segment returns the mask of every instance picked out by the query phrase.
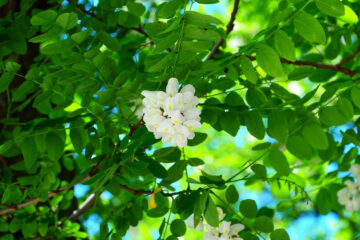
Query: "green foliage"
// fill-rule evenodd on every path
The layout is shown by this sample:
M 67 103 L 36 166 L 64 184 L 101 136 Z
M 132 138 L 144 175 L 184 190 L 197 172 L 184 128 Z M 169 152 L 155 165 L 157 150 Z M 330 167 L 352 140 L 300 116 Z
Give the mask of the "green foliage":
M 256 217 L 258 211 L 257 206 L 255 201 L 251 199 L 249 199 L 241 201 L 240 206 L 240 212 L 247 218 L 252 218 Z
M 339 202 L 337 193 L 345 186 L 345 181 L 355 181 L 353 175 L 341 176 L 360 160 L 357 147 L 360 143 L 359 125 L 360 103 L 359 19 L 360 5 L 358 1 L 322 0 L 242 1 L 196 0 L 144 1 L 122 0 L 97 1 L 40 1 L 0 0 L 0 49 L 2 62 L 0 76 L 0 216 L 0 239 L 123 239 L 125 235 L 131 238 L 151 239 L 155 230 L 159 230 L 159 239 L 201 239 L 203 234 L 187 228 L 186 221 L 193 216 L 195 227 L 204 222 L 216 228 L 224 221 L 244 224 L 244 229 L 238 235 L 244 239 L 289 240 L 292 236 L 285 231 L 302 213 L 315 212 L 324 215 L 334 211 L 339 218 L 336 236 L 317 236 L 317 238 L 349 239 L 357 234 L 356 229 L 347 227 L 358 220 L 358 213 L 348 214 Z M 193 85 L 198 98 L 202 128 L 195 132 L 185 148 L 166 145 L 145 126 L 141 116 L 143 91 L 165 91 L 167 80 L 175 76 L 182 87 L 188 84 Z M 84 223 L 93 213 L 101 217 L 100 232 L 88 237 Z M 250 188 L 259 197 L 262 191 L 272 195 L 272 201 L 263 203 L 261 199 L 239 201 Z M 77 198 L 73 187 L 81 183 L 90 188 L 84 196 Z M 87 205 L 79 216 L 72 214 L 83 205 Z M 103 192 L 112 194 L 111 199 L 104 199 Z M 140 233 L 133 237 L 130 227 Z M 222 221 L 219 206 L 226 215 Z

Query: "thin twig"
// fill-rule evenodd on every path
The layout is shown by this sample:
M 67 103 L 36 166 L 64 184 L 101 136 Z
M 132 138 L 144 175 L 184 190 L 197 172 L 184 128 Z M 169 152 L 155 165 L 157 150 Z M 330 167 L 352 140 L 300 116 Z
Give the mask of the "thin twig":
M 48 193 L 48 198 L 51 198 L 72 187 L 78 184 L 80 184 L 89 180 L 95 175 L 100 167 L 101 164 L 103 159 L 108 158 L 108 155 L 105 155 L 104 158 L 99 161 L 91 170 L 88 176 L 76 182 L 75 184 L 71 185 L 70 184 L 60 188 L 55 191 Z M 26 202 L 11 206 L 6 205 L 7 209 L 0 210 L 0 215 L 5 215 L 18 209 L 20 209 L 33 204 L 40 202 L 40 198 L 36 198 Z M 120 187 L 135 194 L 151 194 L 152 192 L 144 190 L 135 190 L 127 187 L 123 185 L 120 185 Z M 143 124 L 142 118 L 136 125 L 130 128 L 130 132 L 129 135 L 130 137 L 134 131 Z M 0 203 L 0 205 L 6 206 L 2 203 Z
M 349 61 L 355 58 L 358 53 L 359 55 L 360 51 L 360 45 L 355 52 L 350 56 L 344 59 L 339 63 L 335 66 L 338 66 L 339 67 L 343 65 Z
M 233 30 L 234 26 L 234 24 L 240 1 L 241 0 L 235 0 L 234 2 L 233 11 L 232 11 L 230 19 L 226 29 L 226 36 Z M 223 43 L 225 41 L 224 38 L 220 38 L 222 39 L 219 39 L 213 48 L 210 53 L 207 57 L 205 61 L 212 59 L 214 55 L 218 52 L 220 47 Z
M 129 28 L 121 25 L 119 24 L 117 24 L 117 27 L 123 29 L 133 30 L 141 34 L 150 39 L 150 36 L 145 32 L 141 26 Z M 82 12 L 96 19 L 101 22 L 103 21 L 103 19 L 99 17 L 95 14 L 91 12 L 86 10 L 80 6 L 76 4 L 75 7 L 81 11 Z M 73 2 L 72 0 L 68 0 L 71 5 Z
M 293 62 L 282 58 L 279 60 L 283 63 L 291 65 L 304 66 L 310 66 L 321 69 L 327 69 L 343 73 L 348 76 L 353 77 L 356 73 L 356 72 L 346 68 L 342 67 L 338 65 L 332 65 L 314 62 L 303 61 L 299 60 Z M 256 60 L 256 57 L 254 56 L 245 55 L 252 61 Z

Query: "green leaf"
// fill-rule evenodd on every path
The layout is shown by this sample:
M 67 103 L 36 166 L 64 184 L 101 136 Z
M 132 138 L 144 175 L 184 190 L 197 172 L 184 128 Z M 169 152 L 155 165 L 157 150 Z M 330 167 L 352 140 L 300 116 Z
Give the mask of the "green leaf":
M 220 39 L 220 35 L 215 31 L 207 28 L 201 28 L 197 26 L 192 24 L 189 24 L 185 26 L 184 33 L 184 38 L 190 39 L 203 40 L 212 41 L 216 41 Z
M 290 240 L 290 238 L 287 232 L 283 229 L 277 229 L 273 231 L 270 235 L 271 240 Z
M 343 16 L 345 13 L 345 8 L 341 1 L 339 0 L 315 0 L 315 3 L 318 9 L 325 14 L 326 14 L 333 17 Z
M 177 32 L 172 32 L 172 33 L 165 37 L 161 38 L 160 39 L 159 41 L 155 41 L 155 45 L 156 47 L 153 52 L 154 53 L 159 53 L 165 50 L 170 47 L 175 43 L 179 36 L 179 33 Z
M 188 146 L 195 146 L 200 144 L 205 141 L 208 135 L 206 133 L 196 132 L 195 133 L 195 137 L 193 139 L 189 140 L 188 141 Z
M 229 203 L 235 203 L 237 202 L 239 198 L 239 194 L 235 186 L 234 185 L 230 185 L 226 190 L 225 194 L 226 198 Z
M 76 14 L 74 13 L 64 13 L 60 15 L 59 15 L 56 20 L 56 23 L 61 26 L 64 30 L 68 30 L 76 26 L 77 24 L 78 19 Z
M 3 221 L 1 221 L 0 224 L 0 232 L 8 232 L 9 228 L 9 226 L 7 222 Z
M 6 62 L 5 67 L 6 71 L 10 72 L 14 72 L 14 73 L 18 71 L 21 67 L 21 65 L 16 62 L 11 61 L 7 61 L 9 62 Z
M 241 68 L 243 73 L 248 81 L 254 84 L 256 84 L 258 80 L 258 78 L 256 72 L 250 59 L 244 56 L 241 56 L 240 59 Z
M 231 92 L 226 96 L 225 101 L 226 103 L 231 106 L 243 106 L 245 105 L 244 101 L 241 97 L 240 95 L 235 92 Z
M 252 171 L 254 172 L 257 177 L 264 179 L 267 177 L 267 172 L 266 168 L 262 165 L 258 164 L 253 164 L 255 165 L 251 166 Z
M 115 51 L 119 51 L 121 49 L 121 45 L 117 39 L 113 37 L 111 37 L 108 33 L 104 31 L 99 31 L 96 36 L 100 39 L 100 41 L 104 43 L 108 48 Z
M 331 106 L 327 107 L 324 107 L 320 109 L 319 114 L 320 120 L 324 123 L 329 126 L 337 126 L 344 125 L 348 120 L 339 110 L 336 106 Z
M 178 9 L 182 6 L 182 1 L 180 0 L 171 0 L 171 1 L 160 4 L 157 9 L 157 13 L 158 17 L 163 18 L 168 18 L 166 19 L 173 17 Z
M 34 236 L 37 230 L 37 225 L 36 220 L 31 220 L 33 221 L 27 222 L 28 221 L 23 222 L 21 229 L 22 233 L 26 239 L 27 238 Z
M 341 114 L 349 121 L 353 117 L 354 113 L 353 105 L 352 105 L 351 101 L 344 97 L 341 97 L 338 101 L 336 105 L 336 106 Z
M 329 191 L 325 188 L 321 188 L 318 193 L 315 200 L 316 206 L 320 214 L 325 215 L 329 213 L 332 207 L 332 202 L 330 201 L 331 197 L 331 195 Z
M 14 78 L 14 73 L 9 72 L 5 72 L 0 78 L 0 93 L 4 92 L 8 87 L 13 80 Z
M 272 167 L 276 170 L 279 175 L 283 176 L 287 176 L 291 173 L 290 172 L 289 164 L 284 154 L 280 151 L 276 149 L 275 149 L 271 151 L 269 155 L 269 161 Z
M 319 116 L 321 121 L 329 126 L 338 126 L 343 125 L 349 121 L 352 117 L 354 114 L 354 109 L 350 101 L 345 98 L 341 98 L 337 103 L 336 106 L 325 107 L 321 108 L 319 112 Z
M 287 141 L 288 135 L 288 124 L 287 119 L 284 113 L 280 111 L 276 110 L 274 110 L 269 114 L 268 121 L 268 127 L 267 132 L 270 137 L 274 138 L 280 142 L 280 143 L 284 143 Z
M 220 1 L 218 0 L 194 0 L 198 3 L 203 4 L 212 4 L 217 3 Z
M 295 49 L 295 47 L 292 41 L 284 31 L 280 30 L 279 30 L 275 32 L 274 37 L 274 43 L 276 51 L 278 52 L 281 57 L 293 62 L 296 60 Z
M 57 12 L 53 10 L 47 9 L 49 10 L 42 11 L 37 14 L 33 16 L 32 16 L 31 20 L 31 24 L 35 26 L 40 25 L 48 25 L 54 23 L 57 16 Z
M 6 204 L 11 198 L 12 193 L 13 189 L 12 185 L 8 185 L 5 189 L 5 190 L 2 196 L 1 202 Z
M 204 161 L 199 158 L 190 158 L 188 159 L 189 165 L 194 166 L 199 166 L 204 164 Z
M 324 150 L 328 148 L 329 146 L 328 138 L 322 128 L 317 124 L 309 124 L 303 128 L 302 133 L 305 140 L 308 143 L 312 146 L 317 149 Z
M 263 106 L 264 105 L 268 103 L 268 100 L 266 96 L 261 89 L 257 88 L 249 88 L 246 94 L 246 100 L 249 105 L 254 108 Z
M 212 24 L 222 24 L 222 21 L 210 15 L 207 15 L 192 11 L 186 11 L 185 14 L 185 20 L 186 24 L 192 24 L 202 26 L 206 26 Z
M 283 75 L 283 69 L 278 55 L 272 48 L 267 45 L 263 44 L 260 44 L 256 50 L 256 58 L 258 63 L 263 70 L 268 74 L 274 77 L 279 77 Z
M 226 112 L 219 116 L 220 118 L 220 124 L 222 128 L 223 129 L 232 136 L 235 137 L 239 129 L 240 125 L 238 118 L 239 117 L 235 114 L 230 112 Z
M 149 67 L 147 69 L 148 72 L 158 72 L 162 70 L 168 66 L 172 63 L 173 54 L 162 54 L 157 56 L 161 56 L 161 60 L 160 58 L 159 61 L 157 61 Z
M 70 131 L 70 138 L 76 152 L 77 152 L 80 154 L 85 147 L 87 143 L 88 139 L 86 131 L 82 128 L 76 127 L 78 128 L 71 128 Z
M 8 0 L 0 0 L 0 7 L 1 7 L 8 3 Z
M 129 12 L 136 16 L 140 17 L 145 11 L 145 6 L 143 4 L 130 1 L 127 1 L 127 7 Z
M 36 43 L 41 43 L 49 41 L 57 40 L 61 32 L 58 28 L 53 28 L 47 32 L 36 36 L 30 39 L 29 38 L 29 42 Z
M 353 24 L 357 24 L 359 20 L 357 14 L 354 12 L 355 11 L 348 6 L 346 5 L 344 6 L 345 8 L 345 14 L 342 16 L 338 17 L 338 19 L 346 23 Z
M 288 76 L 288 80 L 301 80 L 305 78 L 310 76 L 315 70 L 315 68 L 310 66 L 300 66 L 302 67 L 297 67 L 293 69 L 294 70 L 290 72 Z
M 176 220 L 173 220 L 170 226 L 171 233 L 176 236 L 179 237 L 185 235 L 186 231 L 186 226 L 183 220 L 179 219 L 174 219 Z
M 327 43 L 326 42 L 326 36 L 323 28 L 316 18 L 309 14 L 303 11 L 302 11 L 296 15 L 294 19 L 295 28 L 298 33 L 305 39 L 311 42 L 323 44 Z
M 240 211 L 244 217 L 245 216 L 247 218 L 252 218 L 256 217 L 258 211 L 256 202 L 254 200 L 250 199 L 246 199 L 246 200 L 241 201 L 240 206 Z
M 352 101 L 356 107 L 360 108 L 360 88 L 356 87 L 352 87 L 351 90 L 351 97 Z
M 57 133 L 53 132 L 49 132 L 46 136 L 46 146 L 48 155 L 51 160 L 57 161 L 62 155 L 64 150 L 65 144 L 63 140 Z
M 0 155 L 2 155 L 11 148 L 14 144 L 13 140 L 9 140 L 4 143 L 0 145 Z
M 273 222 L 269 217 L 265 216 L 261 216 L 257 218 L 256 218 L 253 224 L 254 228 L 259 231 L 266 233 L 269 233 L 273 231 L 274 227 Z
M 90 28 L 84 31 L 78 32 L 71 35 L 71 39 L 77 43 L 78 44 L 79 44 L 83 42 L 90 36 L 93 31 L 93 30 L 94 29 Z
M 49 44 L 46 45 L 40 49 L 41 53 L 47 55 L 53 55 L 63 53 L 65 49 L 66 50 L 72 47 L 72 42 L 68 40 L 64 40 L 62 41 L 56 42 Z
M 11 221 L 9 227 L 10 232 L 13 233 L 14 233 L 20 230 L 21 228 L 22 223 L 22 219 L 18 217 L 14 217 Z
M 48 231 L 48 223 L 46 222 L 40 222 L 38 227 L 38 231 L 41 236 L 44 237 L 45 237 Z
M 263 139 L 265 136 L 265 130 L 264 123 L 263 123 L 261 115 L 256 111 L 250 111 L 245 114 L 245 124 L 250 134 L 259 139 Z
M 214 44 L 210 41 L 183 41 L 181 47 L 182 50 L 189 52 L 199 52 L 208 51 L 213 45 Z
M 185 170 L 187 166 L 187 162 L 184 160 L 179 160 L 168 169 L 168 176 L 165 178 L 161 184 L 166 185 L 168 185 L 181 179 Z
M 167 177 L 168 175 L 167 171 L 166 170 L 159 162 L 155 161 L 150 161 L 148 166 L 148 170 L 157 178 L 162 178 L 162 179 Z
M 24 157 L 25 166 L 27 170 L 30 170 L 34 165 L 38 157 L 38 154 L 34 138 L 30 137 L 26 137 L 28 138 L 25 138 L 21 145 L 21 151 Z
M 157 149 L 153 154 L 153 155 L 157 161 L 166 163 L 177 162 L 179 159 L 180 161 L 181 153 L 181 152 L 179 148 L 175 147 L 167 147 L 165 148 Z
M 286 148 L 288 149 L 290 153 L 297 157 L 301 159 L 310 159 L 312 156 L 312 149 L 310 145 L 300 136 L 298 135 L 296 135 L 289 138 L 286 144 Z
M 208 199 L 208 203 L 204 214 L 204 217 L 208 224 L 214 227 L 217 227 L 219 224 L 219 218 L 217 209 L 215 204 L 211 197 L 209 195 Z

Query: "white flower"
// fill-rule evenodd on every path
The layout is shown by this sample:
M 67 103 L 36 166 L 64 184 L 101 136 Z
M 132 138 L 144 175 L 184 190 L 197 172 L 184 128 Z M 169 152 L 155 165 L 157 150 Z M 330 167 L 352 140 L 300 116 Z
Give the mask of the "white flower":
M 166 89 L 166 93 L 171 97 L 173 97 L 177 92 L 178 94 L 178 86 L 179 84 L 177 79 L 175 78 L 170 78 L 167 85 Z
M 180 92 L 183 93 L 191 93 L 193 96 L 195 92 L 195 88 L 191 85 L 189 84 L 187 85 L 186 85 L 182 88 Z
M 200 118 L 201 111 L 196 107 L 199 102 L 198 98 L 194 96 L 195 88 L 191 85 L 186 85 L 178 92 L 179 84 L 177 78 L 170 78 L 166 88 L 166 92 L 160 91 L 148 91 L 146 90 L 141 93 L 144 97 L 143 102 L 144 107 L 143 114 L 144 114 L 143 119 L 148 130 L 154 133 L 156 139 L 162 138 L 163 143 L 171 141 L 174 146 L 186 147 L 188 139 L 193 139 L 195 135 L 193 131 L 196 129 L 201 127 Z
M 200 232 L 203 232 L 204 230 L 203 220 L 201 218 L 200 221 L 197 225 L 195 229 L 194 222 L 194 216 L 193 216 L 189 218 L 187 222 L 189 228 L 192 228 Z
M 359 191 L 353 191 L 355 190 L 351 187 L 353 186 L 351 181 L 346 181 L 348 187 L 346 187 L 342 189 L 337 192 L 338 200 L 338 202 L 342 205 L 344 205 L 346 210 L 350 212 L 359 210 L 360 208 L 360 195 Z M 350 189 L 349 187 L 350 185 Z
M 216 235 L 214 235 L 210 232 L 205 232 L 204 237 L 203 235 L 203 240 L 219 240 L 219 237 Z
M 360 180 L 360 166 L 359 164 L 355 164 L 351 166 L 350 171 L 354 176 L 357 180 Z
M 221 221 L 225 218 L 225 214 L 224 214 L 222 209 L 219 207 L 217 207 L 217 209 L 219 221 Z
M 239 232 L 245 228 L 242 224 L 237 224 L 231 225 L 231 222 L 225 221 L 223 221 L 219 227 L 217 229 L 209 225 L 206 225 L 209 232 L 206 232 L 203 237 L 203 240 L 241 240 L 243 239 L 238 236 L 238 232 Z M 219 211 L 223 214 L 221 209 L 219 207 L 218 210 Z
M 358 183 L 352 182 L 354 181 L 346 180 L 345 182 L 345 186 L 346 185 L 348 190 L 349 190 L 351 194 L 355 194 L 359 191 L 359 187 Z

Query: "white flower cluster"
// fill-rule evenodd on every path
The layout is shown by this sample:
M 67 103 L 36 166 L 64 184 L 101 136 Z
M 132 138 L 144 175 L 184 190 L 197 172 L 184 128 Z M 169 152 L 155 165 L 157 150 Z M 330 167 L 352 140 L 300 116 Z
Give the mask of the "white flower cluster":
M 207 224 L 206 225 L 208 232 L 205 232 L 204 237 L 203 235 L 203 240 L 244 240 L 238 236 L 238 232 L 242 231 L 244 229 L 244 225 L 240 224 L 233 224 L 232 226 L 231 222 L 225 221 L 224 220 L 218 228 L 216 228 L 211 226 Z M 193 216 L 187 221 L 189 228 L 194 228 L 199 232 L 203 232 L 204 230 L 204 225 L 202 219 L 200 222 L 195 228 L 194 223 L 194 218 Z M 224 219 L 225 215 L 222 210 L 222 209 L 218 207 L 217 209 L 219 218 L 219 221 L 222 221 Z
M 194 134 L 193 130 L 201 127 L 200 116 L 201 111 L 196 107 L 199 102 L 198 98 L 194 96 L 195 88 L 191 85 L 185 85 L 179 93 L 179 84 L 177 78 L 170 78 L 166 88 L 166 92 L 160 91 L 143 91 L 141 94 L 145 97 L 143 100 L 144 109 L 143 111 L 144 115 L 143 119 L 148 130 L 154 133 L 156 139 L 162 138 L 163 143 L 171 141 L 174 146 L 185 147 L 188 139 L 194 139 Z
M 337 192 L 338 200 L 339 204 L 345 205 L 345 209 L 350 212 L 359 210 L 360 208 L 360 165 L 358 164 L 354 164 L 350 169 L 350 171 L 353 175 L 357 182 L 353 182 L 349 180 L 346 180 L 345 183 L 346 187 Z

